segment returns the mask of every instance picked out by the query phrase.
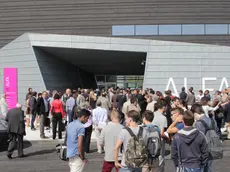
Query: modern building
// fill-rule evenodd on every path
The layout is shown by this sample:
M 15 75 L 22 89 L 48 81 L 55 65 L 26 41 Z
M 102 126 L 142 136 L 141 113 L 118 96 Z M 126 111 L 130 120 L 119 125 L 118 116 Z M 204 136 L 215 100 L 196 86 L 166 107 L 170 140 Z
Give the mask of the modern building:
M 229 56 L 230 30 L 230 17 L 229 13 L 230 1 L 214 0 L 201 1 L 195 0 L 101 0 L 94 1 L 90 0 L 81 1 L 71 0 L 67 1 L 61 0 L 38 0 L 34 1 L 22 0 L 9 0 L 0 2 L 0 82 L 0 93 L 3 89 L 3 67 L 18 67 L 19 100 L 23 100 L 29 86 L 38 91 L 57 89 L 63 89 L 67 87 L 127 86 L 134 87 L 144 86 L 164 91 L 167 87 L 178 93 L 182 86 L 194 86 L 196 90 L 201 89 L 221 89 L 228 86 L 228 79 L 230 60 Z

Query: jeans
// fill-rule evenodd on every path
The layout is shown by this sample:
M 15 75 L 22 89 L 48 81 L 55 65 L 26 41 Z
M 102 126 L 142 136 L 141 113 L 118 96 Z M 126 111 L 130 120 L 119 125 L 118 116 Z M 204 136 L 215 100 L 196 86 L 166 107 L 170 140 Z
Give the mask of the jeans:
M 203 168 L 195 168 L 181 167 L 177 167 L 176 170 L 176 172 L 204 172 Z
M 68 123 L 72 122 L 73 120 L 73 111 L 72 110 L 68 110 L 67 112 L 68 118 Z
M 184 172 L 203 172 L 203 169 L 201 168 L 189 168 L 185 167 L 184 170 Z
M 30 116 L 32 116 L 31 123 L 31 129 L 32 129 L 36 128 L 34 127 L 34 123 L 36 118 L 36 111 L 32 111 L 32 115 Z
M 205 167 L 204 170 L 204 172 L 212 172 L 212 161 L 208 161 L 208 162 Z
M 124 168 L 120 168 L 119 171 L 120 172 L 142 172 L 142 168 L 134 168 L 122 167 Z

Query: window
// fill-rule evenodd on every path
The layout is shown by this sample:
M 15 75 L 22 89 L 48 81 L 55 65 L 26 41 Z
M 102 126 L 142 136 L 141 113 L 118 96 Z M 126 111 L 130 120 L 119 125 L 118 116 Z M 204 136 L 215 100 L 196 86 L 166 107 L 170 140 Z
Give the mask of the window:
M 112 26 L 112 35 L 115 36 L 141 36 L 162 35 L 223 35 L 230 34 L 230 24 L 173 24 L 169 25 L 116 25 Z
M 206 31 L 205 29 L 206 34 L 228 34 L 228 25 L 226 24 L 206 24 L 205 27 Z
M 181 25 L 159 25 L 159 35 L 181 35 Z
M 135 31 L 135 35 L 158 35 L 158 25 L 136 25 Z
M 112 76 L 106 76 L 106 82 L 117 82 L 117 77 L 114 75 L 110 75 Z
M 134 25 L 125 25 L 121 26 L 121 25 L 119 26 L 112 26 L 112 35 L 115 36 L 130 36 L 134 35 Z
M 182 34 L 185 35 L 204 35 L 205 31 L 204 24 L 183 24 L 182 27 Z

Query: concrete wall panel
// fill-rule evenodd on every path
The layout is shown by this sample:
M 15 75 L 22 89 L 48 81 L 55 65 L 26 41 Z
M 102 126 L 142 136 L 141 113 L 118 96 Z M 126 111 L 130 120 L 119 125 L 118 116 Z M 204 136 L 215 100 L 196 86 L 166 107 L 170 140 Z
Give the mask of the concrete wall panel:
M 0 25 L 0 47 L 2 47 L 16 38 L 26 32 L 63 34 L 76 35 L 109 36 L 112 34 L 112 25 L 135 25 L 160 24 L 210 24 L 225 23 L 229 24 L 230 18 L 229 11 L 230 1 L 216 0 L 160 0 L 162 1 L 154 0 L 99 0 L 101 1 L 89 0 L 80 1 L 72 0 L 38 0 L 34 1 L 24 0 L 2 0 L 0 7 L 1 24 Z M 199 36 L 182 36 L 156 36 L 149 37 L 149 39 L 168 40 L 175 41 L 214 44 L 229 45 L 229 41 L 230 35 L 226 36 L 221 35 Z M 138 36 L 138 38 L 145 38 L 145 36 Z
M 179 92 L 181 87 L 185 85 L 186 87 L 192 86 L 195 88 L 196 92 L 201 89 L 212 89 L 216 90 L 220 89 L 220 87 L 223 77 L 227 77 L 230 73 L 229 67 L 230 63 L 229 59 L 230 55 L 230 47 L 208 45 L 190 44 L 185 43 L 181 43 L 181 47 L 178 43 L 173 43 L 163 46 L 161 41 L 158 46 L 156 41 L 151 41 L 147 58 L 145 73 L 144 87 L 151 87 L 156 88 L 160 90 L 165 90 L 170 78 L 172 78 L 176 87 L 176 91 Z M 174 90 L 171 83 L 169 88 Z M 224 84 L 223 90 L 226 86 Z M 186 78 L 186 81 L 183 79 Z M 209 80 L 214 79 L 216 80 Z M 206 81 L 203 80 L 206 79 Z
M 35 47 L 34 50 L 39 67 L 41 71 L 41 74 L 44 80 L 45 85 L 48 90 L 52 90 L 56 89 L 57 90 L 64 91 L 67 87 L 75 88 L 76 85 L 78 85 L 77 76 L 77 70 L 75 66 L 60 59 L 56 57 L 55 57 L 48 53 L 42 50 Z
M 24 104 L 25 98 L 25 96 L 29 87 L 31 87 L 35 90 L 38 90 L 45 89 L 45 84 L 44 86 L 43 80 L 40 73 L 40 69 L 38 67 L 32 48 L 30 45 L 30 41 L 27 35 L 27 34 L 20 36 L 19 39 L 14 41 L 2 49 L 0 49 L 0 82 L 1 80 L 0 89 L 0 93 L 3 93 L 4 89 L 3 88 L 3 69 L 9 67 L 16 68 L 14 67 L 18 68 L 18 101 L 22 104 Z

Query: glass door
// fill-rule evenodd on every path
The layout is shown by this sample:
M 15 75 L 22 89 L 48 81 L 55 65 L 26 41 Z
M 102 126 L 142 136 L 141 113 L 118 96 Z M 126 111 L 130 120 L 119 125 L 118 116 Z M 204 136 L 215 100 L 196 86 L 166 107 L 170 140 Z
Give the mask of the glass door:
M 106 90 L 111 87 L 116 88 L 117 87 L 117 83 L 115 82 L 106 82 L 105 84 L 105 88 Z

